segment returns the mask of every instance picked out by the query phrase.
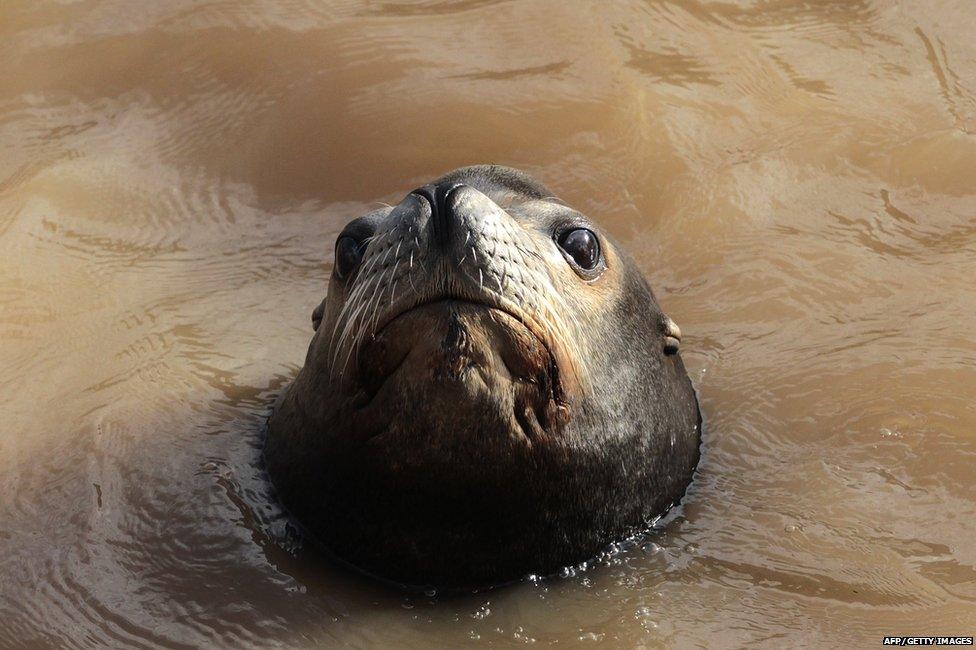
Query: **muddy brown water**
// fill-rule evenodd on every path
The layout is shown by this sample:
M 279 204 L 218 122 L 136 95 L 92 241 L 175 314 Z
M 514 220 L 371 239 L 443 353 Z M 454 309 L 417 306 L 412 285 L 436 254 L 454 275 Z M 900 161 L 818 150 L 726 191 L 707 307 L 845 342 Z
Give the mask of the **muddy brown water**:
M 976 9 L 972 2 L 504 2 L 473 0 L 410 2 L 13 2 L 0 9 L 0 646 L 455 646 L 465 643 L 712 647 L 881 641 L 883 634 L 976 634 Z M 681 347 L 706 415 L 703 461 L 685 503 L 659 529 L 586 571 L 459 598 L 397 593 L 315 559 L 289 530 L 257 465 L 268 406 L 304 360 L 312 309 L 325 293 L 334 237 L 348 219 L 457 165 L 489 161 L 519 166 L 537 175 L 569 203 L 594 216 L 632 252 L 686 336 Z

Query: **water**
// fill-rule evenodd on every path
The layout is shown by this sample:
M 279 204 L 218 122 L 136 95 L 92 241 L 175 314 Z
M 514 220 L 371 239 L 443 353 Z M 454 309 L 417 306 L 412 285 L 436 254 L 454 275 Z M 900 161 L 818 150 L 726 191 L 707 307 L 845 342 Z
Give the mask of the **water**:
M 970 2 L 495 2 L 488 0 L 315 3 L 205 0 L 141 4 L 85 1 L 4 3 L 0 10 L 0 613 L 1 646 L 259 646 L 536 644 L 632 646 L 879 643 L 885 634 L 970 635 L 976 630 L 976 47 L 976 7 Z M 684 334 L 682 350 L 707 417 L 703 462 L 683 507 L 658 531 L 585 571 L 462 598 L 398 594 L 314 558 L 288 529 L 256 464 L 267 406 L 299 368 L 311 333 L 310 313 L 325 292 L 334 236 L 348 219 L 454 167 L 477 162 L 500 162 L 529 170 L 571 204 L 596 217 L 633 253 Z

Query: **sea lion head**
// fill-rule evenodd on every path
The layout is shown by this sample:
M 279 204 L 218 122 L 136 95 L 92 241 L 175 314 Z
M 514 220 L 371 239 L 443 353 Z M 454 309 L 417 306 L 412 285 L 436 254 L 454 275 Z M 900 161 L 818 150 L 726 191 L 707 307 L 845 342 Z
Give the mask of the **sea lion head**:
M 658 306 L 650 288 L 629 256 L 591 219 L 555 198 L 549 190 L 519 171 L 497 165 L 460 168 L 406 195 L 398 205 L 370 212 L 350 222 L 335 241 L 335 262 L 328 295 L 313 313 L 314 333 L 304 366 L 272 415 L 266 452 L 267 467 L 283 501 L 313 536 L 339 557 L 367 571 L 403 583 L 477 587 L 552 570 L 593 556 L 602 546 L 641 527 L 681 497 L 697 462 L 700 419 L 696 399 L 677 351 L 680 331 Z

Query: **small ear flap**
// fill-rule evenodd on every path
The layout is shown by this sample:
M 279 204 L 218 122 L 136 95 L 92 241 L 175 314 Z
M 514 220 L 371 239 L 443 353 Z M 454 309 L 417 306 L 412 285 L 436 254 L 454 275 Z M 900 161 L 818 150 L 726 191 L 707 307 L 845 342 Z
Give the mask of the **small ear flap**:
M 675 322 L 664 314 L 662 314 L 660 322 L 660 328 L 664 338 L 664 346 L 663 344 L 664 353 L 669 355 L 674 354 L 678 351 L 681 338 L 681 333 L 679 328 Z
M 311 316 L 312 320 L 313 330 L 317 331 L 321 323 L 323 316 L 325 308 L 326 299 L 324 299 L 313 311 Z

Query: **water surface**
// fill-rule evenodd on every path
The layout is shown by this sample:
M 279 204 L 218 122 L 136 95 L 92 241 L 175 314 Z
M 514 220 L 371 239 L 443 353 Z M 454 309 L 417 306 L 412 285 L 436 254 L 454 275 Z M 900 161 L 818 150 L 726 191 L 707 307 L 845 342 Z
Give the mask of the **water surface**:
M 411 3 L 189 0 L 149 3 L 4 1 L 0 16 L 0 646 L 272 646 L 517 644 L 718 647 L 760 643 L 878 643 L 885 634 L 976 633 L 976 24 L 973 2 L 576 2 L 437 0 Z M 298 370 L 311 334 L 310 313 L 325 293 L 335 235 L 349 219 L 458 165 L 491 161 L 525 168 L 603 225 L 632 252 L 684 334 L 683 356 L 702 399 L 707 428 L 698 478 L 668 525 L 588 571 L 461 598 L 400 595 L 315 560 L 288 529 L 257 466 L 262 424 L 272 399 Z

